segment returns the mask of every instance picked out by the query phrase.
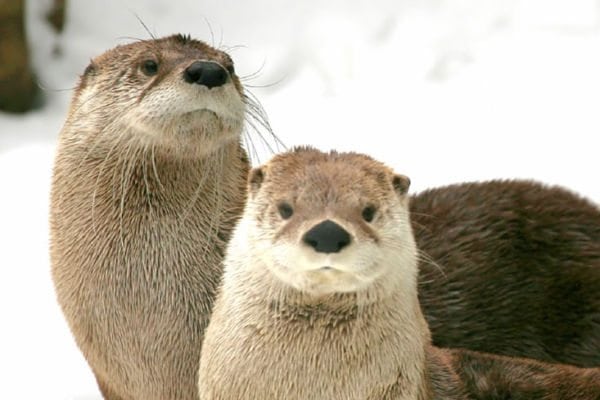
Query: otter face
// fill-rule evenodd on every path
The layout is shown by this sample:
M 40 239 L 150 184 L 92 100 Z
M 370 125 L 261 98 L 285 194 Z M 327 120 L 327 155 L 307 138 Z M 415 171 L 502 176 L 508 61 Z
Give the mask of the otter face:
M 82 77 L 71 108 L 71 122 L 76 125 L 78 119 L 86 119 L 85 125 L 95 125 L 88 132 L 102 135 L 101 130 L 120 133 L 120 137 L 110 137 L 107 141 L 119 140 L 139 143 L 145 146 L 159 144 L 162 149 L 168 148 L 185 154 L 210 153 L 227 143 L 239 139 L 244 120 L 245 106 L 241 84 L 235 74 L 232 59 L 225 53 L 215 49 L 202 42 L 179 35 L 175 35 L 161 39 L 142 41 L 117 47 L 93 59 Z
M 415 264 L 408 261 L 415 258 L 416 251 L 409 221 L 406 193 L 409 185 L 408 178 L 393 173 L 390 169 L 366 156 L 352 153 L 322 153 L 312 149 L 302 148 L 289 153 L 277 156 L 265 166 L 252 170 L 249 180 L 250 201 L 244 217 L 250 226 L 255 226 L 251 239 L 253 255 L 260 258 L 263 264 L 280 280 L 296 289 L 318 295 L 359 291 L 382 279 L 390 269 Z M 417 272 L 407 267 L 406 273 L 412 280 Z

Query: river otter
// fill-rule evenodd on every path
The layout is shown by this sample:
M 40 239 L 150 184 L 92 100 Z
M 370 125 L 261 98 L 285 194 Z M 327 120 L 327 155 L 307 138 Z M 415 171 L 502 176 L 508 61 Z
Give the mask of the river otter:
M 197 368 L 204 329 L 208 322 L 215 291 L 222 273 L 220 263 L 231 229 L 242 209 L 245 198 L 245 184 L 249 161 L 240 144 L 245 112 L 244 95 L 230 56 L 199 41 L 180 34 L 159 39 L 141 41 L 117 47 L 93 59 L 83 75 L 74 94 L 67 119 L 61 133 L 55 163 L 51 199 L 51 248 L 52 274 L 59 302 L 77 343 L 95 374 L 102 393 L 106 399 L 197 399 Z
M 444 350 L 431 345 L 430 333 L 420 308 L 417 294 L 418 258 L 409 215 L 408 179 L 366 156 L 353 153 L 322 153 L 310 148 L 299 148 L 287 154 L 277 156 L 266 165 L 252 170 L 249 180 L 249 201 L 230 242 L 224 262 L 224 277 L 206 333 L 199 371 L 199 387 L 201 400 L 250 399 L 439 399 L 498 398 L 496 394 L 520 398 L 547 399 L 559 387 L 563 399 L 596 399 L 600 394 L 600 372 L 457 350 Z

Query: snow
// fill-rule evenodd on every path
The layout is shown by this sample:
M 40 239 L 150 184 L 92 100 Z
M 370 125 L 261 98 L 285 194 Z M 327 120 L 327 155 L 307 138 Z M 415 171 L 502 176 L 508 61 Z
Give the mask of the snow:
M 355 150 L 368 153 L 411 177 L 414 191 L 455 182 L 496 178 L 532 178 L 567 187 L 600 202 L 600 187 L 597 183 L 600 87 L 600 2 L 596 0 L 459 0 L 380 0 L 279 2 L 264 0 L 237 2 L 230 0 L 194 1 L 141 0 L 71 1 L 65 33 L 57 37 L 42 20 L 50 0 L 28 1 L 28 29 L 35 67 L 46 95 L 45 107 L 24 116 L 0 114 L 0 310 L 2 321 L 0 348 L 0 399 L 100 399 L 94 379 L 73 340 L 56 303 L 49 272 L 48 251 L 48 197 L 54 144 L 66 114 L 71 89 L 90 58 L 131 38 L 149 38 L 139 19 L 158 37 L 179 31 L 218 45 L 241 46 L 230 49 L 240 77 L 259 72 L 258 77 L 245 82 L 267 110 L 273 128 L 286 145 L 311 144 L 323 149 Z M 263 148 L 259 159 L 266 161 L 270 154 Z

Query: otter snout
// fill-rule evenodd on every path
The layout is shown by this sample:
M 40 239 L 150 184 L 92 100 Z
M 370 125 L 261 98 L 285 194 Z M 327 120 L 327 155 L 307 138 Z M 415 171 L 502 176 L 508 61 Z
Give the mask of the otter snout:
M 226 83 L 229 75 L 226 69 L 216 62 L 204 61 L 195 61 L 184 70 L 184 80 L 189 83 L 193 83 L 205 86 L 210 89 L 214 87 L 219 87 Z
M 328 219 L 314 226 L 307 232 L 303 236 L 301 240 L 316 251 L 322 253 L 336 253 L 340 251 L 351 242 L 351 236 L 345 229 L 336 223 Z

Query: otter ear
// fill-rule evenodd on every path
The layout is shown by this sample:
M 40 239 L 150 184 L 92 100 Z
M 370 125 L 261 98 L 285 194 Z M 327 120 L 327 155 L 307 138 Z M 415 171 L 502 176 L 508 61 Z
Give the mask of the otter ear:
M 92 59 L 84 71 L 83 76 L 88 77 L 91 75 L 95 74 L 97 68 Z
M 407 176 L 399 174 L 394 174 L 392 180 L 392 184 L 396 192 L 401 195 L 405 195 L 407 193 L 410 186 L 411 181 L 410 180 Z
M 264 180 L 265 173 L 263 167 L 256 167 L 251 170 L 249 174 L 248 181 L 248 187 L 250 194 L 255 195 L 259 190 Z

